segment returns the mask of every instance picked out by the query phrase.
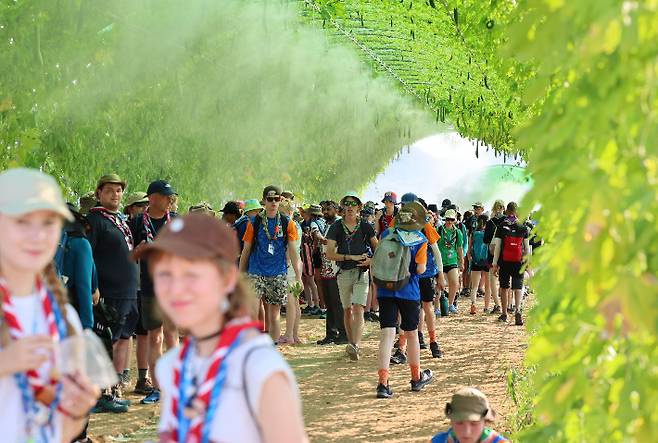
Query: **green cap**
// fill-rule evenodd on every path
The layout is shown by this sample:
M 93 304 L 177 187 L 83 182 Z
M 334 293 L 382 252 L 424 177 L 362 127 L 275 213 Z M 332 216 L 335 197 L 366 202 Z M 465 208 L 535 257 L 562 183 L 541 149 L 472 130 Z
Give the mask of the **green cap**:
M 127 184 L 125 180 L 121 179 L 119 175 L 112 173 L 114 174 L 110 174 L 104 175 L 98 181 L 96 189 L 100 189 L 103 185 L 108 184 L 120 184 L 125 191 Z

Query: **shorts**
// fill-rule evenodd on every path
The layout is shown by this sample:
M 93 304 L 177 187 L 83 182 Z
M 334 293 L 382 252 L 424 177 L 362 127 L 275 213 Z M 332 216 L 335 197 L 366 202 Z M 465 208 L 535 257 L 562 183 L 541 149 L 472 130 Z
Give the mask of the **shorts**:
M 111 306 L 116 311 L 117 315 L 115 322 L 109 325 L 112 335 L 112 341 L 113 343 L 121 339 L 127 339 L 131 338 L 135 331 L 139 315 L 137 305 L 137 299 L 123 299 L 105 298 L 104 302 L 107 306 Z
M 140 300 L 142 326 L 146 331 L 150 331 L 158 329 L 163 326 L 163 315 L 156 298 L 154 295 L 141 295 Z
M 454 269 L 458 269 L 458 265 L 454 264 L 450 264 L 452 265 L 445 265 L 443 268 L 443 272 L 447 274 L 449 272 Z
M 271 276 L 263 276 L 251 274 L 249 276 L 253 283 L 255 291 L 259 299 L 268 304 L 275 305 L 287 305 L 288 287 L 288 283 L 285 275 Z
M 514 290 L 519 290 L 523 289 L 524 277 L 523 273 L 521 271 L 522 263 L 502 262 L 499 269 L 499 277 L 500 287 L 503 289 L 510 289 L 510 279 L 511 281 L 511 288 Z
M 380 329 L 397 327 L 398 313 L 401 319 L 400 328 L 404 331 L 412 331 L 418 328 L 420 316 L 420 302 L 415 300 L 409 300 L 392 297 L 378 297 L 379 309 Z
M 436 277 L 424 277 L 419 279 L 419 284 L 421 299 L 424 302 L 433 302 L 435 297 L 435 289 Z
M 137 305 L 138 309 L 138 320 L 135 329 L 135 335 L 139 336 L 143 336 L 147 335 L 147 330 L 143 327 L 142 316 L 141 294 L 142 293 L 138 292 L 138 301 Z
M 320 248 L 316 248 L 314 253 L 313 254 L 313 265 L 315 269 L 321 269 L 322 267 L 322 257 L 321 253 Z
M 341 303 L 344 309 L 351 308 L 352 305 L 357 305 L 366 306 L 369 287 L 369 271 L 362 271 L 358 268 L 345 270 L 341 269 L 337 275 L 337 280 Z
M 477 264 L 473 263 L 471 266 L 471 271 L 474 272 L 489 272 L 489 266 L 486 264 Z

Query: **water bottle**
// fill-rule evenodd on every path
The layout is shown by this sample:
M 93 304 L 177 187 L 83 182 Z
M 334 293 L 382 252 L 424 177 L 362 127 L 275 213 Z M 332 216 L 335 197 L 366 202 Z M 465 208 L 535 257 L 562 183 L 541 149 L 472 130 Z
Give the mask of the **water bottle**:
M 440 304 L 440 308 L 441 316 L 444 317 L 449 315 L 449 302 L 448 297 L 447 297 L 445 292 L 442 292 L 442 293 L 439 300 Z

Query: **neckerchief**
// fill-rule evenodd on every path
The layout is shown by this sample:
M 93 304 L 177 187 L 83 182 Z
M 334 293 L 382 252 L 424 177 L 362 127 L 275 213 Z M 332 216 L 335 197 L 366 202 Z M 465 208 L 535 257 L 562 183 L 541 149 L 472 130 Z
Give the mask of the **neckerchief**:
M 275 220 L 275 224 L 274 235 L 270 236 L 268 225 L 268 218 L 266 212 L 267 211 L 263 211 L 261 217 L 261 224 L 269 242 L 276 240 L 282 228 L 281 221 L 281 216 L 279 212 L 277 212 Z
M 19 387 L 27 420 L 26 427 L 29 436 L 36 421 L 40 421 L 39 424 L 41 441 L 47 441 L 45 430 L 45 424 L 52 426 L 52 420 L 59 403 L 62 385 L 58 381 L 55 371 L 56 363 L 54 354 L 49 363 L 44 365 L 40 370 L 30 370 L 15 374 L 16 381 Z M 67 335 L 66 324 L 52 293 L 42 284 L 41 279 L 37 278 L 35 285 L 47 324 L 48 333 L 55 343 Z M 17 317 L 11 294 L 4 279 L 0 279 L 0 295 L 2 304 L 4 319 L 9 329 L 10 337 L 14 340 L 18 340 L 28 335 Z M 45 416 L 39 417 L 41 410 L 36 402 L 42 403 L 47 409 Z M 44 375 L 45 371 L 49 375 Z
M 446 226 L 442 226 L 442 233 L 445 234 L 441 236 L 441 240 L 443 243 L 446 249 L 451 249 L 455 245 L 458 234 L 457 231 L 458 228 L 454 225 L 452 230 L 449 230 L 444 227 Z M 448 236 L 451 231 L 453 232 L 453 236 Z
M 143 223 L 146 234 L 146 242 L 149 243 L 153 242 L 155 237 L 155 229 L 153 225 L 150 217 L 148 213 L 148 206 L 143 213 Z M 166 210 L 166 219 L 165 224 L 170 223 L 170 212 Z
M 133 236 L 127 223 L 126 220 L 117 213 L 112 212 L 107 209 L 103 207 L 95 207 L 90 209 L 90 212 L 94 213 L 98 213 L 104 217 L 109 220 L 121 231 L 123 235 L 129 250 L 132 250 L 134 246 Z
M 494 430 L 490 428 L 485 427 L 481 436 L 478 442 L 481 443 L 493 443 L 497 441 L 501 441 L 507 442 L 507 440 Z M 456 436 L 456 435 L 451 427 L 448 432 L 446 443 L 459 443 L 459 441 Z M 502 440 L 497 439 L 502 438 Z
M 340 222 L 342 226 L 344 232 L 346 236 L 346 240 L 349 244 L 352 240 L 352 239 L 359 229 L 361 225 L 361 218 L 357 216 L 356 220 L 356 224 L 354 230 L 352 231 L 349 230 L 346 225 L 344 219 L 341 219 Z
M 208 443 L 212 422 L 214 418 L 226 377 L 226 370 L 225 359 L 236 346 L 240 343 L 243 332 L 249 329 L 262 330 L 262 324 L 245 317 L 228 322 L 220 335 L 217 346 L 210 357 L 211 362 L 206 374 L 201 383 L 195 383 L 195 377 L 190 370 L 191 351 L 196 346 L 194 338 L 188 336 L 182 346 L 174 366 L 174 387 L 172 393 L 172 423 L 169 430 L 164 433 L 170 438 L 166 441 L 181 443 Z

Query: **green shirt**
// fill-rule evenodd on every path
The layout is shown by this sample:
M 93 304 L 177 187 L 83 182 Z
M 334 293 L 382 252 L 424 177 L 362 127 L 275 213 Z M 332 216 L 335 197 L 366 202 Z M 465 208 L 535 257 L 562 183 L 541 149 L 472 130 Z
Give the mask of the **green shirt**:
M 440 250 L 444 267 L 458 264 L 458 259 L 457 248 L 463 248 L 464 243 L 463 234 L 460 229 L 454 227 L 451 229 L 447 229 L 443 226 L 439 230 L 440 239 L 438 243 L 439 249 Z

